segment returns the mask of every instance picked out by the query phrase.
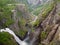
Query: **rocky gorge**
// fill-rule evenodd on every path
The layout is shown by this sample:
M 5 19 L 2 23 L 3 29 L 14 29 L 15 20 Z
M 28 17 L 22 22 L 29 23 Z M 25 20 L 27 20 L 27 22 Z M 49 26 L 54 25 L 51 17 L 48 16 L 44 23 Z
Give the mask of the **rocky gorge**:
M 0 31 L 1 31 L 1 29 L 9 28 L 11 30 L 16 34 L 12 35 L 14 34 L 12 34 L 7 31 L 6 30 L 9 30 L 7 29 L 4 31 L 5 32 L 0 32 L 0 34 L 1 38 L 0 39 L 1 40 L 0 43 L 2 45 L 14 45 L 12 44 L 16 45 L 60 45 L 60 0 L 37 0 L 39 1 L 35 0 L 31 1 L 33 0 L 24 0 L 26 1 L 22 0 L 17 0 L 19 1 L 15 0 L 15 2 L 13 1 L 14 2 L 8 1 L 9 0 L 3 1 L 1 0 L 0 2 L 3 2 L 1 3 L 0 4 Z M 21 43 L 19 44 L 14 40 L 14 36 L 15 35 L 16 35 L 15 38 L 16 36 L 20 39 L 18 40 L 22 40 L 18 43 Z M 6 36 L 4 38 L 4 35 L 8 35 Z M 8 42 L 8 41 L 12 41 L 13 42 Z M 29 44 L 24 44 L 27 43 Z M 8 2 L 10 3 L 7 3 Z M 9 36 L 10 35 L 12 36 Z M 9 40 L 10 39 L 12 40 Z

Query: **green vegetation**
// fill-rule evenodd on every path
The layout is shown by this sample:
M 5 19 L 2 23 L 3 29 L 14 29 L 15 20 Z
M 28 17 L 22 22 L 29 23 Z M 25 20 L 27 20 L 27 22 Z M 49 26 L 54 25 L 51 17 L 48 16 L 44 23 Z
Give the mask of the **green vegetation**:
M 43 31 L 41 33 L 41 40 L 45 39 L 47 37 L 47 33 Z
M 42 14 L 42 17 L 45 18 L 46 18 L 46 17 L 49 13 L 54 7 L 54 6 L 53 2 L 52 4 L 49 4 Z
M 21 17 L 22 19 L 22 12 L 18 11 L 17 13 L 18 17 Z
M 43 44 L 38 44 L 41 45 Z
M 20 32 L 19 33 L 22 38 L 24 37 L 27 31 L 25 30 L 20 30 Z
M 48 45 L 56 45 L 54 41 L 53 41 Z
M 17 45 L 17 44 L 14 39 L 13 36 L 6 32 L 0 32 L 0 45 Z
M 19 34 L 18 35 L 22 37 L 24 37 L 27 31 L 26 27 L 25 26 L 26 22 L 25 19 L 21 17 L 21 14 L 20 16 L 20 21 L 19 19 L 18 24 L 20 28 Z
M 51 29 L 50 25 L 47 25 L 46 27 L 46 31 L 42 31 L 41 34 L 41 40 L 45 39 L 48 35 L 48 34 L 51 30 L 49 29 Z
M 0 22 L 2 20 L 3 21 L 3 19 L 6 19 L 4 21 L 5 21 L 3 25 L 4 25 L 4 27 L 11 25 L 14 21 L 11 19 L 12 14 L 11 10 L 15 7 L 14 5 L 10 5 L 10 6 L 7 4 L 12 3 L 10 4 L 15 3 L 13 1 L 5 0 L 0 0 Z M 3 23 L 3 22 L 2 22 L 2 23 Z
M 40 21 L 38 20 L 35 21 L 37 22 L 33 22 L 32 25 L 33 26 L 38 26 L 38 25 Z
M 57 14 L 60 16 L 60 13 Z
M 48 45 L 60 45 L 60 41 L 56 40 L 49 43 L 51 44 Z
M 55 0 L 58 2 L 60 2 L 60 0 Z
M 19 27 L 24 27 L 26 23 L 25 19 L 22 17 L 20 17 L 20 20 L 18 22 Z

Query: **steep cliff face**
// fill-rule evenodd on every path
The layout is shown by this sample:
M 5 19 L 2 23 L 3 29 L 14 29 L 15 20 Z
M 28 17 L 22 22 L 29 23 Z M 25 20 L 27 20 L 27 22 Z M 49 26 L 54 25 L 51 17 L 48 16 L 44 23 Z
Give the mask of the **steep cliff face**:
M 48 44 L 53 45 L 60 45 L 60 44 L 59 41 L 60 43 L 59 36 L 59 31 L 60 33 L 59 29 L 60 31 L 59 25 L 60 27 L 60 17 L 59 13 L 60 11 L 59 12 L 60 8 L 59 4 L 60 6 L 59 2 L 55 2 L 55 5 L 53 9 L 52 10 L 44 20 L 40 23 L 42 27 L 42 31 L 40 33 L 40 37 L 41 45 L 50 45 Z M 41 29 L 40 28 L 40 30 L 41 30 Z
M 36 20 L 35 24 L 34 24 L 35 26 L 34 27 L 35 27 L 35 31 L 32 33 L 33 36 L 32 36 L 32 41 L 33 43 L 32 43 L 33 45 L 38 45 L 37 42 L 40 42 L 40 44 L 39 45 L 49 45 L 50 44 L 50 45 L 60 45 L 59 43 L 60 42 L 60 40 L 59 40 L 60 38 L 59 38 L 60 35 L 59 35 L 59 32 L 60 32 L 59 30 L 60 30 L 59 26 L 60 26 L 60 15 L 59 15 L 59 12 L 60 12 L 60 6 L 59 6 L 60 5 L 59 2 L 55 2 L 50 5 L 49 8 L 47 7 L 49 9 L 51 9 L 49 11 L 47 10 L 47 12 L 45 12 L 46 10 L 42 10 L 42 12 L 38 15 L 39 16 L 39 19 Z M 38 25 L 35 25 L 35 24 L 38 24 Z M 41 34 L 39 35 L 39 33 Z M 35 35 L 33 35 L 34 33 Z M 36 44 L 35 44 L 36 41 Z M 51 7 L 53 7 L 51 8 Z M 41 31 L 39 32 L 39 31 Z M 35 37 L 33 38 L 33 37 Z M 46 9 L 46 8 L 45 9 Z M 44 12 L 44 13 L 43 13 Z M 35 27 L 36 26 L 36 27 Z M 36 30 L 37 30 L 37 31 Z M 38 33 L 37 32 L 38 32 Z M 38 36 L 39 35 L 39 36 Z M 39 39 L 38 39 L 39 38 Z

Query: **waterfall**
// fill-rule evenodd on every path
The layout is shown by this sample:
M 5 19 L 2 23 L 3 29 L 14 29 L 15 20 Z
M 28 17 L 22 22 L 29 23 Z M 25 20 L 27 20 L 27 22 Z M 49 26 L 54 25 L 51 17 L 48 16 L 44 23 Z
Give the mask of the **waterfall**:
M 13 35 L 14 38 L 19 45 L 28 45 L 28 43 L 19 39 L 19 37 L 17 37 L 13 31 L 8 28 L 4 28 L 6 29 L 1 29 L 0 32 L 7 32 L 12 35 Z

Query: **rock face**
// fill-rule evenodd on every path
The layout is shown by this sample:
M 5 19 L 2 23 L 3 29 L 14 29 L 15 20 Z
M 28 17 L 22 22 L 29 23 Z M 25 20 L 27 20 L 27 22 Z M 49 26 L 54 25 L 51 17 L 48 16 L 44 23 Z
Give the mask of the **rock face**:
M 52 44 L 50 45 L 54 44 L 52 45 L 60 45 L 59 42 L 60 42 L 59 38 L 59 34 L 60 30 L 59 32 L 60 28 L 60 17 L 58 13 L 59 11 L 60 13 L 59 9 L 60 10 L 59 4 L 60 5 L 58 2 L 55 8 L 53 12 L 52 10 L 52 14 L 51 12 L 48 17 L 43 21 L 41 25 L 42 25 L 45 32 L 49 32 L 47 34 L 46 40 L 45 38 L 41 43 L 45 45 L 48 45 L 51 41 Z M 48 26 L 50 28 L 48 29 Z M 49 30 L 50 30 L 51 31 L 47 31 Z M 57 24 L 57 25 L 56 26 L 56 24 Z M 51 26 L 52 26 L 52 27 L 51 28 Z
M 50 44 L 50 45 L 60 45 L 60 31 L 59 31 L 60 30 L 60 16 L 59 13 L 60 11 L 59 10 L 60 10 L 60 3 L 57 2 L 57 4 L 54 5 L 54 8 L 52 9 L 52 11 L 49 12 L 48 16 L 44 20 L 42 20 L 42 22 L 39 24 L 38 27 L 36 28 L 37 29 L 37 31 L 34 31 L 34 34 L 32 34 L 33 36 L 32 36 L 32 45 L 34 44 L 34 45 L 38 45 L 38 44 L 35 44 L 35 40 L 37 42 L 38 39 L 37 38 L 39 38 L 39 40 L 41 45 L 49 45 Z M 40 33 L 39 37 L 40 36 L 40 38 L 38 37 L 38 34 Z M 42 17 L 41 15 L 40 17 Z M 37 34 L 36 32 L 38 32 Z M 40 30 L 38 31 L 38 30 Z M 36 34 L 34 35 L 34 34 Z M 41 36 L 41 35 L 43 35 Z M 33 37 L 35 37 L 33 38 Z M 42 19 L 42 18 L 41 18 Z M 40 27 L 40 28 L 39 27 Z M 39 32 L 40 31 L 40 32 Z M 43 38 L 43 39 L 42 39 Z
M 16 6 L 17 11 L 20 11 L 22 14 L 23 18 L 24 18 L 29 21 L 29 20 L 33 20 L 34 18 L 34 16 L 30 13 L 29 12 L 27 9 L 28 8 L 24 5 L 26 4 L 17 4 L 17 8 Z
M 42 2 L 39 0 L 27 0 L 29 4 L 36 5 Z

